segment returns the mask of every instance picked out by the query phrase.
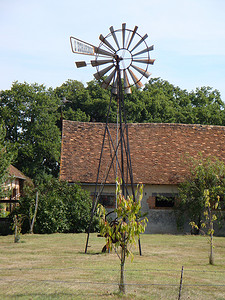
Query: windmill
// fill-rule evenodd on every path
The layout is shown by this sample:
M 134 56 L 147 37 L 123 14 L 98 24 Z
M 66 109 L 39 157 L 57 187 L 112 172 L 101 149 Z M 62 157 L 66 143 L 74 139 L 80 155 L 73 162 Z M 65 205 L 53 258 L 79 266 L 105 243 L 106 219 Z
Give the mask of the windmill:
M 94 75 L 95 79 L 102 82 L 102 87 L 111 90 L 111 94 L 107 117 L 104 132 L 96 180 L 94 197 L 85 251 L 86 254 L 87 250 L 90 231 L 93 218 L 97 204 L 102 193 L 109 175 L 110 171 L 115 164 L 116 168 L 115 182 L 117 177 L 122 181 L 122 193 L 124 196 L 128 195 L 130 189 L 135 201 L 134 184 L 129 142 L 129 138 L 124 99 L 124 94 L 131 94 L 131 88 L 134 84 L 137 88 L 141 88 L 143 85 L 141 81 L 143 77 L 147 78 L 151 75 L 148 71 L 149 65 L 153 65 L 155 60 L 150 58 L 150 53 L 154 48 L 154 46 L 148 46 L 146 42 L 148 35 L 141 36 L 138 32 L 138 28 L 136 25 L 133 30 L 126 28 L 126 23 L 123 23 L 120 29 L 114 30 L 113 26 L 109 27 L 110 32 L 107 36 L 99 35 L 100 43 L 98 47 L 73 37 L 70 38 L 72 52 L 93 57 L 90 62 L 82 61 L 75 62 L 77 68 L 85 67 L 89 65 L 96 68 Z M 116 142 L 112 139 L 108 122 L 111 106 L 112 97 L 116 97 L 118 105 L 117 114 L 117 135 Z M 112 151 L 111 156 L 111 160 L 107 165 L 104 178 L 101 182 L 99 182 L 102 165 L 102 158 L 104 150 L 107 135 Z M 141 255 L 140 242 L 139 244 L 139 251 Z

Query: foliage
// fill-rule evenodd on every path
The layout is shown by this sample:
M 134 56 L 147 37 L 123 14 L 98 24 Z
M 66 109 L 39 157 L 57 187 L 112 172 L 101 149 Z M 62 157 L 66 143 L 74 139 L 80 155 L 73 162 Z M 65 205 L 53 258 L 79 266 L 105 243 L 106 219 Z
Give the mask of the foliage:
M 17 243 L 20 241 L 20 233 L 21 235 L 22 226 L 24 219 L 27 216 L 25 216 L 18 214 L 19 215 L 14 215 L 13 218 L 13 228 L 12 228 L 14 231 L 14 242 Z
M 5 138 L 6 132 L 5 128 L 2 123 L 1 125 L 0 123 L 0 198 L 2 198 L 6 196 L 8 191 L 6 189 L 5 184 L 10 178 L 8 171 L 8 167 L 9 167 L 13 157 L 12 151 L 11 153 L 8 143 L 5 142 Z
M 58 117 L 59 100 L 55 95 L 52 89 L 46 89 L 44 85 L 22 83 L 14 82 L 12 86 L 11 90 L 1 91 L 0 116 L 4 120 L 6 129 L 6 139 L 11 142 L 16 146 L 18 154 L 15 162 L 15 166 L 29 177 L 34 178 L 39 174 L 45 173 L 49 174 L 57 175 L 60 156 L 60 131 L 56 124 Z
M 9 216 L 10 214 L 11 213 L 5 210 L 5 206 L 4 205 L 0 203 L 0 218 L 5 218 Z
M 204 228 L 208 231 L 206 233 L 209 237 L 210 249 L 209 262 L 210 264 L 214 264 L 213 244 L 213 240 L 214 230 L 213 225 L 217 218 L 216 214 L 212 212 L 216 210 L 219 208 L 220 197 L 221 196 L 217 195 L 217 199 L 215 201 L 213 196 L 213 202 L 210 196 L 209 190 L 205 190 L 204 192 L 204 196 L 205 204 L 204 202 L 205 209 L 203 214 L 205 219 L 201 220 L 201 227 L 199 228 L 197 224 L 194 222 L 190 222 L 190 225 L 198 230 L 199 230 L 205 234 L 204 230 L 200 228 Z M 215 190 L 213 194 L 216 194 Z
M 150 80 L 145 86 L 142 95 L 148 112 L 147 120 L 142 120 L 142 122 L 152 122 L 173 123 L 196 124 L 202 124 L 225 125 L 225 117 L 224 110 L 225 106 L 220 97 L 218 90 L 213 90 L 209 87 L 202 87 L 188 93 L 187 91 L 174 86 L 168 82 L 159 78 L 155 78 Z
M 87 114 L 85 110 L 85 104 L 89 97 L 88 91 L 87 91 L 82 83 L 75 80 L 68 80 L 59 87 L 55 88 L 55 93 L 57 96 L 61 101 L 61 103 L 62 115 L 64 119 L 75 121 L 81 121 L 85 122 L 90 121 L 90 117 Z
M 34 226 L 34 233 L 41 233 L 68 232 L 72 233 L 79 232 L 85 232 L 88 226 L 88 222 L 91 212 L 91 200 L 89 194 L 78 185 L 69 185 L 68 183 L 60 181 L 54 178 L 50 178 L 46 183 L 42 183 L 38 188 L 39 192 L 39 201 L 36 219 Z M 24 196 L 20 200 L 20 206 L 14 213 L 18 214 L 19 213 L 27 216 L 27 221 L 25 220 L 23 228 L 23 232 L 29 232 L 30 227 L 30 223 L 33 217 L 35 206 L 36 189 L 32 189 L 31 187 L 26 187 Z
M 145 86 L 142 91 L 132 86 L 132 94 L 125 95 L 124 102 L 128 122 L 139 123 L 147 122 L 164 123 L 208 124 L 221 125 L 225 125 L 225 114 L 224 110 L 225 106 L 218 91 L 208 87 L 202 87 L 190 92 L 181 89 L 160 78 L 152 78 Z M 66 119 L 81 121 L 90 121 L 105 122 L 107 114 L 110 98 L 110 92 L 101 88 L 98 81 L 93 80 L 88 83 L 86 88 L 82 83 L 75 80 L 69 80 L 55 90 L 57 95 L 61 99 L 66 98 L 67 101 L 63 107 L 63 114 Z M 111 103 L 111 112 L 109 116 L 109 122 L 116 122 L 117 102 L 113 96 Z M 74 116 L 69 113 L 74 111 Z
M 220 200 L 221 198 L 220 205 L 223 208 L 225 199 L 224 200 L 225 186 L 225 166 L 223 162 L 215 158 L 214 159 L 210 158 L 204 159 L 201 157 L 198 159 L 189 158 L 190 168 L 190 172 L 185 181 L 179 185 L 180 209 L 184 212 L 188 213 L 189 218 L 196 224 L 198 229 L 197 234 L 201 228 L 201 221 L 204 214 L 206 199 L 205 195 L 205 191 L 208 190 L 212 203 L 216 203 L 219 196 Z
M 147 222 L 148 221 L 146 217 L 141 220 L 136 217 L 140 214 L 142 195 L 143 197 L 143 188 L 141 185 L 136 194 L 137 198 L 135 202 L 132 196 L 127 196 L 127 199 L 123 196 L 120 188 L 120 184 L 117 183 L 117 207 L 115 210 L 117 217 L 114 223 L 109 223 L 106 219 L 106 213 L 105 209 L 102 205 L 98 204 L 98 214 L 100 217 L 100 232 L 102 236 L 106 237 L 107 243 L 107 248 L 111 251 L 114 243 L 115 249 L 118 256 L 120 260 L 121 266 L 120 288 L 120 292 L 125 293 L 124 278 L 124 272 L 125 260 L 131 253 L 131 246 L 136 243 L 136 238 L 140 236 L 140 234 L 144 232 Z M 118 254 L 118 250 L 119 246 L 121 249 L 121 255 Z

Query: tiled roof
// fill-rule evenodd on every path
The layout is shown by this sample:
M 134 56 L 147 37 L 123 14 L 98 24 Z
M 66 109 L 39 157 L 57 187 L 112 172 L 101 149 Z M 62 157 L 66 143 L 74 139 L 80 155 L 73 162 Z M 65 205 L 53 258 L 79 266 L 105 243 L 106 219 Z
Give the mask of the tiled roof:
M 8 169 L 9 175 L 13 177 L 14 178 L 20 179 L 26 181 L 27 183 L 28 184 L 32 186 L 33 186 L 33 182 L 30 178 L 26 176 L 20 171 L 15 167 L 11 165 L 10 165 Z
M 20 171 L 15 167 L 11 165 L 10 165 L 8 169 L 9 173 L 9 175 L 19 179 L 28 180 L 28 178 Z
M 128 123 L 129 139 L 133 173 L 135 183 L 164 184 L 176 184 L 182 181 L 185 175 L 188 173 L 189 167 L 185 161 L 185 155 L 197 158 L 200 152 L 205 157 L 214 156 L 225 161 L 225 127 L 221 126 L 196 125 L 174 124 L 148 123 Z M 105 127 L 105 123 L 89 123 L 69 121 L 64 120 L 63 124 L 62 145 L 61 156 L 60 179 L 71 182 L 92 183 L 96 183 L 96 178 L 103 137 Z M 104 178 L 105 174 L 103 167 L 107 166 L 111 160 L 110 155 L 109 137 L 107 136 L 103 153 L 102 164 L 102 169 L 100 173 L 100 179 Z M 116 138 L 116 124 L 108 124 L 113 141 L 115 142 Z M 115 183 L 115 174 L 112 168 L 108 182 Z

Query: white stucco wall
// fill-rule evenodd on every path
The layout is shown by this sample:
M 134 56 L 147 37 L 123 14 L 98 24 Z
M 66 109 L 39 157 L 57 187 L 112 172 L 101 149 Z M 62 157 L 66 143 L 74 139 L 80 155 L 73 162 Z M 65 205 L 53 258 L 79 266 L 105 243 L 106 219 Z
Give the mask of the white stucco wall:
M 154 234 L 191 234 L 191 227 L 187 218 L 184 221 L 184 226 L 182 231 L 178 229 L 177 225 L 175 212 L 173 208 L 159 208 L 155 209 L 149 207 L 149 197 L 152 197 L 153 194 L 178 194 L 178 190 L 177 186 L 173 185 L 144 185 L 143 193 L 142 206 L 142 213 L 147 213 L 148 222 L 147 227 L 145 233 Z M 106 185 L 104 189 L 104 194 L 111 194 L 115 193 L 115 185 Z M 82 185 L 83 188 L 87 190 L 91 193 L 94 193 L 95 188 L 95 184 L 91 185 Z M 225 223 L 222 229 L 216 228 L 216 234 L 220 235 L 225 236 Z M 115 218 L 115 214 L 111 214 L 111 218 Z M 129 192 L 131 195 L 131 190 L 129 187 Z M 114 210 L 111 207 L 109 210 L 110 211 Z

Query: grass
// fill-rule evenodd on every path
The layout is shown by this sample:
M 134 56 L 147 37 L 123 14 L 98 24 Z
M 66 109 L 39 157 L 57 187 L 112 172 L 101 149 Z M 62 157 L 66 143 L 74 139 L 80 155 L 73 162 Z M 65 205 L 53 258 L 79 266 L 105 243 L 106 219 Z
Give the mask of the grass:
M 215 299 L 220 300 L 225 299 L 225 237 L 215 237 L 215 265 L 211 266 L 208 262 L 209 245 L 206 238 L 202 236 L 146 235 L 141 236 L 142 257 L 138 255 L 138 249 L 133 248 L 134 256 L 133 262 L 128 258 L 126 264 L 126 296 L 118 295 L 119 269 L 119 260 L 114 252 L 109 254 L 102 254 L 101 250 L 104 244 L 104 239 L 99 237 L 95 234 L 91 234 L 89 242 L 88 254 L 84 254 L 86 239 L 86 234 L 54 234 L 50 235 L 21 235 L 21 242 L 16 244 L 13 241 L 13 236 L 0 236 L 0 299 L 135 299 L 178 299 L 181 269 L 184 265 L 182 296 L 181 299 L 195 299 L 202 300 Z

